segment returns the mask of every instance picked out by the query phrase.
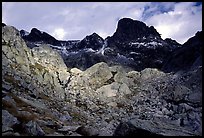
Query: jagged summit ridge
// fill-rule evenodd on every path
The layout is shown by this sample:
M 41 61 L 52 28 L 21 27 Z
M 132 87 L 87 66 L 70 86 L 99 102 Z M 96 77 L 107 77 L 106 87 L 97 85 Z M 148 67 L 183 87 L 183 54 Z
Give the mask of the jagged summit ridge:
M 163 65 L 162 70 L 167 71 L 165 72 L 173 71 L 175 72 L 181 70 L 187 70 L 199 67 L 200 66 L 202 66 L 202 47 L 203 41 L 202 37 L 203 33 L 202 31 L 198 31 L 194 36 L 187 40 L 188 41 L 184 43 L 182 47 L 180 47 L 169 56 L 165 62 L 164 67 Z
M 97 50 L 101 48 L 104 42 L 103 38 L 98 35 L 99 34 L 94 33 L 92 34 L 87 36 L 79 43 L 78 48 L 82 49 L 83 48 L 92 48 L 93 50 Z
M 119 20 L 116 31 L 112 37 L 115 39 L 117 39 L 119 41 L 127 41 L 136 40 L 137 38 L 141 38 L 151 36 L 160 38 L 160 35 L 153 26 L 150 27 L 146 26 L 146 24 L 140 21 L 131 19 L 129 18 L 124 18 Z
M 49 44 L 61 46 L 61 45 L 60 41 L 59 41 L 52 36 L 45 32 L 43 32 L 39 30 L 36 28 L 32 28 L 30 33 L 26 35 L 25 36 L 25 31 L 23 30 L 20 31 L 22 38 L 27 41 L 32 42 L 43 42 Z

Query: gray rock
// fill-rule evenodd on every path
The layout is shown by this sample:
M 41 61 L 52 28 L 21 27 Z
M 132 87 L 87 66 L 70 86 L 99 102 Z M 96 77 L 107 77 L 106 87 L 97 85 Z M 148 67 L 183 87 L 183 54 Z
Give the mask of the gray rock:
M 2 132 L 8 131 L 13 129 L 10 129 L 15 125 L 20 123 L 17 119 L 16 117 L 15 117 L 6 110 L 2 110 Z
M 45 104 L 41 102 L 37 101 L 33 101 L 26 99 L 22 97 L 19 97 L 22 101 L 36 108 L 42 109 L 46 110 L 47 108 Z
M 43 66 L 47 68 L 45 69 L 52 70 L 66 70 L 67 68 L 62 58 L 59 54 L 58 52 L 53 49 L 48 45 L 42 45 L 38 47 L 34 47 L 32 50 L 32 52 L 34 59 L 34 61 Z
M 15 133 L 13 132 L 10 131 L 2 133 L 2 136 L 19 136 L 21 135 L 17 132 Z
M 52 133 L 54 134 L 47 134 L 44 136 L 66 136 L 62 134 L 57 132 Z
M 14 86 L 6 84 L 2 84 L 2 88 L 8 91 L 12 89 L 10 88 L 14 88 L 12 87 Z
M 202 93 L 200 92 L 193 92 L 189 94 L 187 100 L 191 102 L 196 104 L 197 102 L 197 104 L 202 105 Z
M 60 116 L 60 118 L 59 118 L 62 122 L 71 120 L 73 118 L 68 114 Z
M 103 96 L 101 97 L 112 97 L 116 96 L 118 92 L 119 86 L 117 87 L 113 87 L 116 85 L 113 84 L 109 84 L 111 85 L 107 85 L 100 87 L 102 88 L 100 88 L 95 91 Z
M 174 96 L 173 98 L 175 98 L 172 100 L 179 101 L 185 99 L 185 96 L 189 94 L 190 93 L 191 93 L 190 89 L 184 86 L 180 85 L 176 85 L 173 92 Z
M 76 131 L 78 133 L 84 136 L 97 136 L 99 133 L 97 129 L 93 127 L 89 126 L 83 126 L 79 127 Z
M 31 57 L 31 53 L 29 48 L 27 46 L 24 40 L 20 37 L 19 32 L 16 28 L 9 26 L 4 26 L 6 27 L 2 28 L 2 52 L 4 56 L 3 60 L 2 61 L 2 65 L 9 65 L 6 63 L 10 62 L 9 63 L 14 69 L 17 68 L 22 70 L 23 71 L 27 72 L 29 75 L 29 63 L 33 64 L 33 61 Z M 17 66 L 19 65 L 25 65 L 23 66 Z
M 71 74 L 75 76 L 79 75 L 79 74 L 83 72 L 79 69 L 77 68 L 72 68 L 70 71 Z
M 144 80 L 158 77 L 163 76 L 166 74 L 162 72 L 157 69 L 147 68 L 141 71 L 141 78 Z
M 128 83 L 128 78 L 126 77 L 126 73 L 122 72 L 119 72 L 115 74 L 114 77 L 114 81 L 120 83 Z
M 79 75 L 83 76 L 82 77 L 78 79 L 79 83 L 83 82 L 82 84 L 84 83 L 95 88 L 99 87 L 100 86 L 101 86 L 113 76 L 107 64 L 103 62 L 99 63 L 98 63 L 89 68 Z
M 25 124 L 24 128 L 26 133 L 27 133 L 32 136 L 43 136 L 46 134 L 44 132 L 38 124 L 34 121 L 30 121 L 26 124 Z
M 16 102 L 13 100 L 14 99 L 9 96 L 6 96 L 1 99 L 4 100 L 6 102 L 8 102 L 6 103 L 12 105 L 12 107 L 16 108 Z
M 128 87 L 125 83 L 121 84 L 121 83 L 114 82 L 108 85 L 105 85 L 95 91 L 98 93 L 103 97 L 101 98 L 106 97 L 115 97 L 116 95 L 123 96 L 125 94 L 130 94 L 131 92 Z
M 147 120 L 135 119 L 134 119 L 127 122 L 121 123 L 117 128 L 115 131 L 114 135 L 121 136 L 128 136 L 133 135 L 138 136 L 136 135 L 145 136 L 193 136 L 198 135 L 193 132 L 184 128 L 171 123 L 168 122 L 170 121 L 163 119 Z
M 75 131 L 81 126 L 64 126 L 56 131 L 61 132 L 66 132 L 71 131 Z

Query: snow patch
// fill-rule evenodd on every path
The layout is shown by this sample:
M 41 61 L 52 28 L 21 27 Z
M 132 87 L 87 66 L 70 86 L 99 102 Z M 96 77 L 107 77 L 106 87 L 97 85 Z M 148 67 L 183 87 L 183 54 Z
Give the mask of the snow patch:
M 102 53 L 100 54 L 104 55 L 104 51 L 107 46 L 107 40 L 105 40 L 103 45 L 101 49 L 96 53 L 98 54 Z
M 68 56 L 69 54 L 69 52 L 65 49 L 64 48 L 61 52 L 65 55 Z
M 137 42 L 133 42 L 129 44 L 133 45 L 139 45 L 141 43 Z
M 29 34 L 29 32 L 25 31 L 24 32 L 24 36 L 28 36 Z
M 65 47 L 58 46 L 50 45 L 50 47 L 60 50 L 63 50 L 64 48 Z M 66 47 L 65 48 L 66 50 Z
M 117 52 L 117 56 L 118 58 L 127 59 L 127 57 L 118 53 Z
M 139 55 L 142 53 L 133 52 L 130 52 L 130 54 Z
M 151 43 L 146 43 L 148 44 L 156 46 L 159 45 L 163 45 L 161 43 L 155 42 L 149 42 Z
M 43 44 L 37 43 L 34 45 L 39 46 Z
M 91 48 L 87 48 L 86 50 L 85 48 L 85 51 L 90 52 L 97 52 Z

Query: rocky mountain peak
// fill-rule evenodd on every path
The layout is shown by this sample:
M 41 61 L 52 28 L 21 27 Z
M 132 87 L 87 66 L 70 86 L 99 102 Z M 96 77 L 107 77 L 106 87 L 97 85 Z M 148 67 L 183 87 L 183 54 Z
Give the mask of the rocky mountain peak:
M 103 38 L 98 35 L 97 33 L 93 33 L 93 34 L 86 36 L 79 44 L 78 48 L 92 48 L 93 50 L 97 50 L 101 48 L 104 42 Z
M 31 34 L 40 35 L 42 34 L 42 32 L 36 28 L 32 28 L 31 30 Z
M 59 41 L 52 36 L 45 32 L 43 32 L 39 30 L 36 28 L 32 28 L 30 33 L 28 35 L 24 35 L 24 32 L 26 31 L 21 30 L 21 35 L 24 40 L 31 42 L 43 42 L 47 44 L 56 45 L 61 46 L 61 45 L 60 41 Z
M 144 23 L 140 21 L 131 19 L 129 18 L 124 18 L 119 20 L 118 25 L 116 31 L 112 37 L 119 40 L 120 41 L 125 41 L 136 40 L 138 38 L 147 37 L 151 35 L 158 37 L 160 37 L 160 35 L 153 26 L 149 27 Z
M 182 45 L 177 42 L 177 41 L 170 38 L 166 38 L 164 41 L 171 45 L 171 47 L 176 47 L 174 46 L 179 47 Z
M 28 32 L 24 30 L 20 30 L 20 35 L 23 36 L 29 35 L 29 32 Z
M 191 68 L 191 69 L 196 68 L 200 66 L 202 66 L 202 43 L 203 45 L 202 38 L 202 31 L 198 32 L 197 31 L 196 35 L 187 40 L 181 47 L 176 50 L 168 57 L 166 62 L 163 67 L 162 70 L 167 72 L 171 71 L 175 71 L 175 72 L 182 69 L 183 70 L 187 70 Z
M 195 44 L 193 45 L 197 44 L 200 44 L 202 42 L 202 38 L 203 32 L 202 31 L 198 31 L 195 35 L 195 36 L 192 37 L 187 40 L 183 45 L 190 45 Z

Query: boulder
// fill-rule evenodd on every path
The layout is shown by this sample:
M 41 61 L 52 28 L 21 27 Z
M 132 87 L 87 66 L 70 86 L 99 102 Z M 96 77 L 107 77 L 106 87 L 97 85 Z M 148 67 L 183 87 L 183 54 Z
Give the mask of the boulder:
M 102 97 L 103 98 L 109 97 L 122 96 L 126 94 L 130 94 L 131 92 L 128 86 L 124 83 L 121 84 L 121 83 L 114 82 L 108 85 L 105 85 L 100 88 L 96 90 L 96 93 L 99 93 Z
M 44 136 L 45 134 L 45 133 L 38 124 L 34 121 L 30 121 L 26 124 L 25 124 L 24 128 L 26 133 L 27 133 L 32 136 Z
M 91 126 L 83 126 L 79 127 L 76 131 L 78 133 L 84 136 L 97 136 L 99 133 L 97 129 Z
M 2 132 L 5 132 L 11 130 L 9 131 L 14 130 L 11 128 L 15 125 L 20 123 L 17 119 L 16 117 L 15 117 L 6 110 L 2 110 Z
M 160 77 L 165 75 L 165 73 L 161 71 L 157 70 L 159 69 L 151 68 L 147 68 L 141 71 L 141 76 L 142 80 L 144 80 L 154 78 Z
M 76 125 L 78 126 L 64 126 L 56 131 L 60 132 L 66 132 L 73 131 L 73 132 L 77 130 L 80 126 Z
M 33 48 L 32 51 L 33 57 L 35 61 L 36 62 L 41 65 L 45 67 L 50 70 L 54 69 L 55 70 L 62 70 L 67 69 L 66 65 L 65 65 L 63 60 L 62 58 L 56 50 L 52 49 L 49 45 L 45 44 L 43 44 L 38 47 Z
M 83 72 L 69 83 L 71 84 L 69 85 L 76 86 L 78 90 L 79 89 L 82 87 L 86 87 L 86 86 L 90 87 L 94 89 L 98 88 L 102 86 L 113 76 L 107 64 L 103 62 L 100 63 L 98 63 L 89 68 Z
M 80 74 L 81 73 L 83 72 L 81 70 L 76 68 L 72 68 L 70 71 L 70 73 L 74 75 L 75 76 Z
M 166 122 L 167 120 L 159 120 L 161 119 L 149 120 L 133 119 L 129 121 L 121 123 L 119 125 L 116 129 L 114 133 L 115 136 L 194 136 L 198 134 L 196 134 L 182 127 Z

